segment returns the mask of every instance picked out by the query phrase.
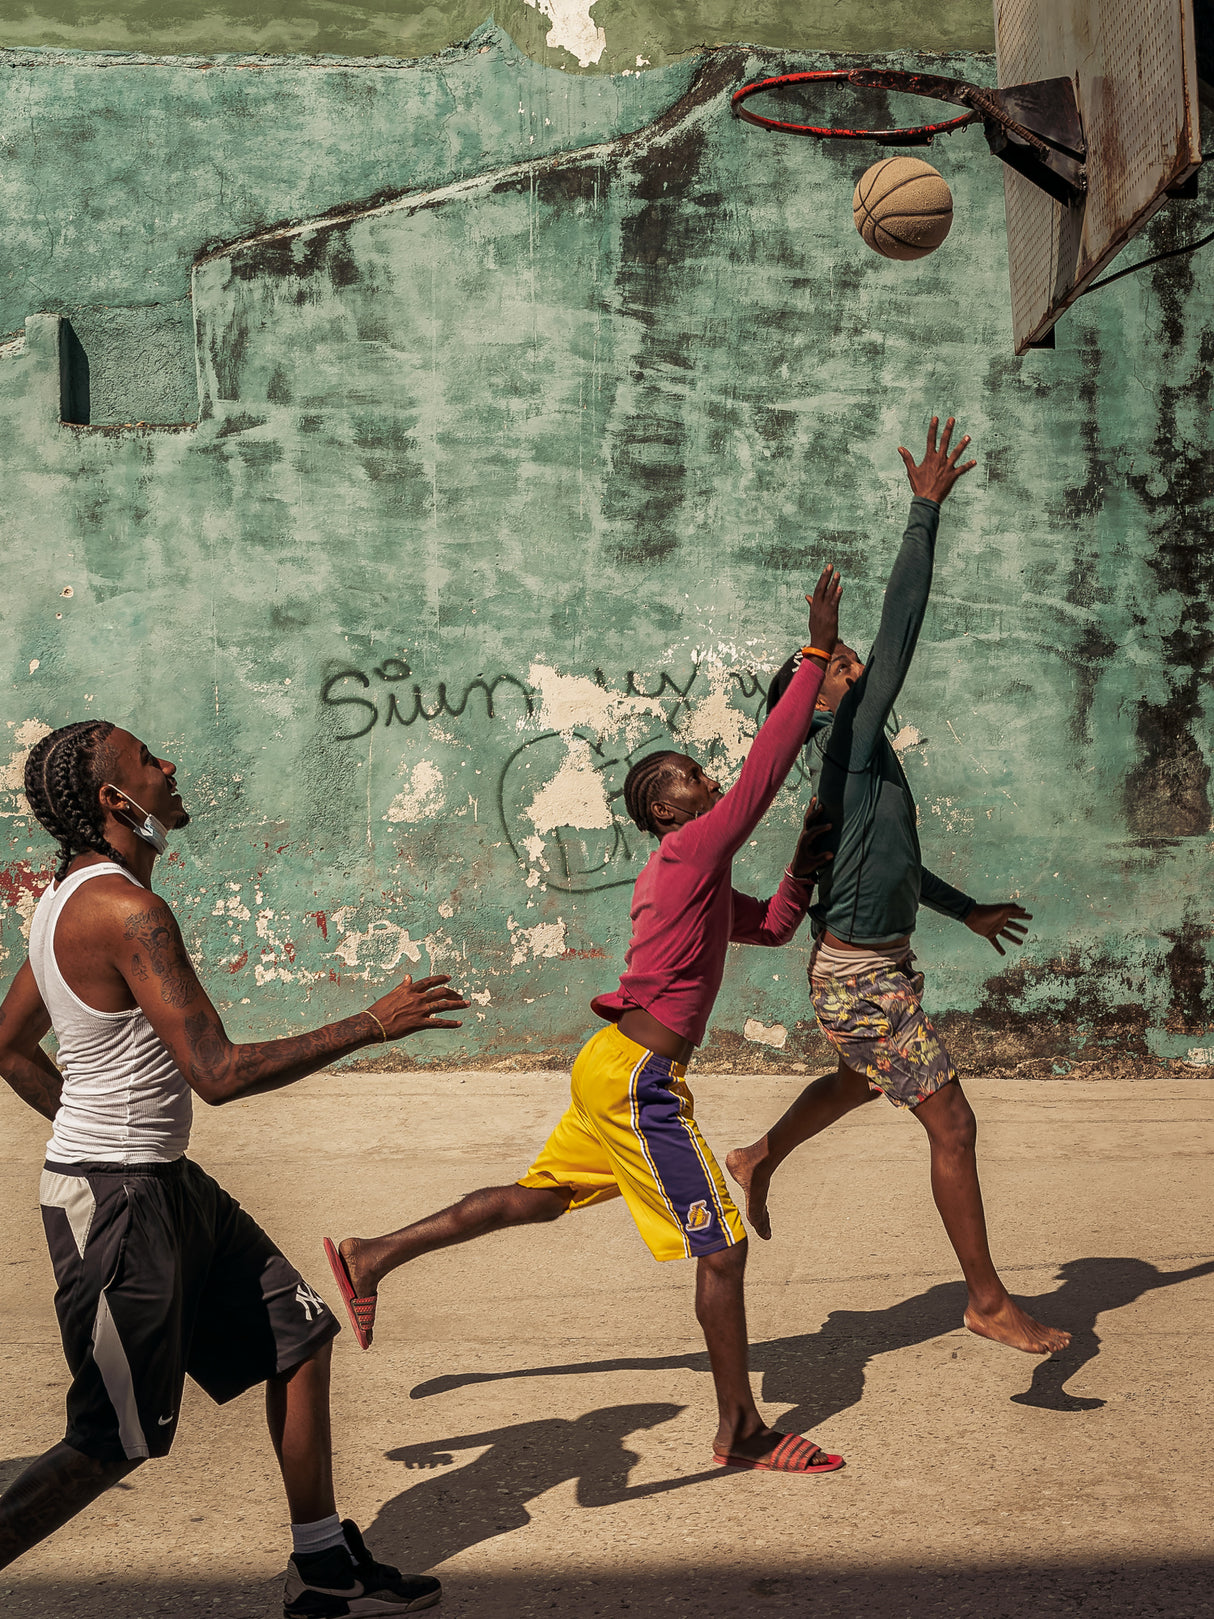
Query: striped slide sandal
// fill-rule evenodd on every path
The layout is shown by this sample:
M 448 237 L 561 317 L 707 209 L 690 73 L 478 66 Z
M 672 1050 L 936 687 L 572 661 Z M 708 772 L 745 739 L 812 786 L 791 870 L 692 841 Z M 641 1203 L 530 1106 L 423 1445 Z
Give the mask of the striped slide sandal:
M 717 1464 L 738 1469 L 801 1474 L 816 1474 L 834 1471 L 845 1465 L 842 1456 L 828 1454 L 810 1440 L 798 1435 L 782 1435 L 774 1448 L 766 1456 L 756 1459 L 732 1453 L 720 1454 L 714 1452 L 713 1461 Z
M 343 1301 L 357 1341 L 364 1351 L 371 1346 L 378 1295 L 374 1294 L 361 1297 L 356 1295 L 346 1264 L 334 1242 L 326 1237 L 323 1241 L 325 1253 Z

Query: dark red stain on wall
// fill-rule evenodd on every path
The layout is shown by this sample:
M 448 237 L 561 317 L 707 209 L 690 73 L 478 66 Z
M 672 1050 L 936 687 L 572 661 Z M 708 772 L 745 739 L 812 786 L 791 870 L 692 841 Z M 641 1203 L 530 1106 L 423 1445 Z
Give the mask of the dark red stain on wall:
M 28 861 L 20 860 L 0 869 L 0 902 L 10 906 L 17 906 L 23 897 L 29 896 L 36 900 L 50 883 L 52 873 L 48 871 L 34 871 Z

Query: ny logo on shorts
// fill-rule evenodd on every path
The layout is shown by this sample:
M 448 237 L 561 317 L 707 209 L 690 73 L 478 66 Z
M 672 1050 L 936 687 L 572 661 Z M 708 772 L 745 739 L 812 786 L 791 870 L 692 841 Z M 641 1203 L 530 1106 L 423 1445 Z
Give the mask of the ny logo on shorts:
M 304 1309 L 309 1322 L 318 1317 L 324 1309 L 323 1299 L 305 1282 L 301 1282 L 296 1290 L 296 1299 Z
M 708 1209 L 705 1200 L 698 1200 L 689 1206 L 684 1227 L 685 1231 L 692 1232 L 703 1230 L 712 1223 L 713 1215 Z

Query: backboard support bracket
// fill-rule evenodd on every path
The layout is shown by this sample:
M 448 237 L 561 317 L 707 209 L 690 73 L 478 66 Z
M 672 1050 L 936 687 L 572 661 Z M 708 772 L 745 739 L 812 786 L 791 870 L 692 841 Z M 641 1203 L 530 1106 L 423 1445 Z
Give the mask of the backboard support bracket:
M 984 130 L 990 151 L 1065 207 L 1081 203 L 1087 192 L 1086 145 L 1073 82 L 1068 77 L 1056 77 L 1014 86 L 971 92 L 967 102 L 983 115 Z

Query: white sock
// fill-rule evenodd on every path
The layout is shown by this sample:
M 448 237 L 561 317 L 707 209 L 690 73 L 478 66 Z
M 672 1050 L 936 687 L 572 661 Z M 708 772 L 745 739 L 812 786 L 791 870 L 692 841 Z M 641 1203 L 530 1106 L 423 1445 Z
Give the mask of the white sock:
M 335 1511 L 329 1516 L 314 1522 L 291 1525 L 293 1553 L 313 1554 L 338 1546 L 345 1547 L 346 1543 L 338 1515 Z

